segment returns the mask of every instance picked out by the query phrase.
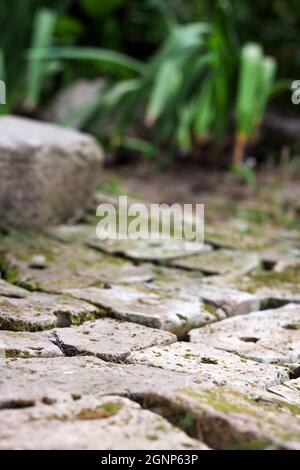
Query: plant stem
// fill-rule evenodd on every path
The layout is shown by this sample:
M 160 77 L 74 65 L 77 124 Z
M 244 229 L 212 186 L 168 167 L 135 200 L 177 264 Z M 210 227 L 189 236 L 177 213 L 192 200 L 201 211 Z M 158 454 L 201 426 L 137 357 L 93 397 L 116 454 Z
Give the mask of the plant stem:
M 246 134 L 242 133 L 236 135 L 233 156 L 233 163 L 238 165 L 242 164 L 244 158 L 245 150 L 247 142 L 247 138 Z

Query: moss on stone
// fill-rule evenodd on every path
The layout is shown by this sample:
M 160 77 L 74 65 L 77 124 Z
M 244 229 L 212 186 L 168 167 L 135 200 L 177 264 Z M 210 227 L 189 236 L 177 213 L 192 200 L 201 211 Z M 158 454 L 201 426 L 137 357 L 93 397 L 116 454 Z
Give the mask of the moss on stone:
M 115 415 L 122 409 L 123 405 L 121 402 L 107 402 L 101 405 L 100 405 L 93 409 L 84 409 L 79 412 L 76 416 L 77 419 L 84 420 L 88 420 L 108 418 Z

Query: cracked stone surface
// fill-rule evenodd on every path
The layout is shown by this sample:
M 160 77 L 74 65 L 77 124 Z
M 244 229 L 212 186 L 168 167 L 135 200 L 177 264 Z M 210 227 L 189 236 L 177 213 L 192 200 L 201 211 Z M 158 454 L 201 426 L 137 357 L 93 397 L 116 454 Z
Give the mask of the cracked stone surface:
M 252 231 L 241 225 L 208 226 L 204 251 L 194 253 L 183 249 L 183 243 L 126 241 L 107 243 L 95 240 L 96 217 L 90 212 L 81 224 L 55 227 L 46 235 L 27 235 L 14 232 L 0 237 L 0 448 L 141 449 L 180 449 L 209 447 L 215 449 L 300 449 L 300 328 L 299 283 L 300 245 L 297 233 L 260 228 Z
M 253 294 L 235 289 L 217 286 L 203 281 L 209 279 L 204 277 L 200 273 L 189 271 L 180 271 L 173 268 L 157 267 L 155 272 L 156 276 L 152 284 L 162 289 L 173 290 L 176 292 L 180 292 L 199 297 L 203 301 L 219 309 L 218 320 L 228 316 L 240 315 L 255 311 L 260 309 L 261 299 Z M 223 316 L 221 312 L 223 310 Z
M 173 426 L 166 420 L 160 416 L 150 411 L 142 409 L 138 404 L 128 399 L 116 396 L 108 396 L 98 399 L 88 396 L 75 401 L 67 401 L 50 405 L 42 404 L 36 407 L 17 410 L 0 410 L 0 449 L 21 449 L 25 450 L 44 449 L 52 450 L 56 449 L 101 450 L 113 450 L 164 449 L 185 450 L 192 449 L 205 450 L 209 448 L 199 441 L 189 437 L 181 430 Z
M 6 297 L 21 298 L 25 297 L 30 294 L 24 289 L 20 287 L 11 284 L 2 279 L 0 279 L 0 296 Z
M 93 239 L 88 244 L 93 247 L 108 253 L 122 255 L 130 259 L 144 261 L 156 261 L 161 262 L 177 258 L 188 256 L 193 253 L 205 252 L 212 250 L 209 245 L 203 245 L 200 243 L 189 242 L 181 240 L 115 240 L 106 240 L 102 241 L 97 239 Z
M 1 395 L 0 400 L 0 413 L 9 409 L 39 405 L 44 402 L 49 405 L 69 399 L 78 400 L 83 396 L 88 394 L 99 400 L 104 394 L 125 395 L 142 402 L 143 406 L 152 409 L 189 432 L 213 448 L 265 448 L 271 445 L 281 448 L 299 448 L 300 428 L 298 409 L 282 403 L 279 408 L 277 395 L 253 390 L 247 394 L 229 390 L 222 386 L 212 386 L 208 389 L 193 375 L 139 365 L 119 365 L 108 364 L 96 358 L 72 358 L 26 359 L 5 360 L 1 369 L 0 378 Z
M 210 345 L 222 350 L 235 353 L 243 357 L 262 363 L 276 363 L 280 364 L 300 362 L 300 306 L 290 304 L 286 306 L 278 309 L 273 309 L 251 313 L 246 316 L 230 318 L 222 321 L 215 325 L 193 330 L 189 333 L 191 341 L 203 345 Z
M 290 380 L 284 383 L 285 384 L 280 384 L 273 387 L 270 387 L 269 390 L 275 394 L 278 395 L 286 400 L 290 403 L 294 403 L 300 407 L 300 378 Z
M 300 446 L 300 409 L 296 406 L 289 406 L 277 399 L 276 395 L 255 393 L 245 395 L 229 388 L 222 387 L 209 388 L 203 387 L 197 390 L 190 387 L 184 387 L 161 394 L 157 391 L 145 397 L 144 406 L 161 413 L 168 419 L 174 422 L 178 420 L 185 423 L 185 429 L 198 438 L 202 440 L 212 448 L 221 449 L 238 449 L 242 450 L 261 449 L 287 449 L 298 450 Z
M 10 245 L 5 258 L 7 263 L 14 271 L 15 282 L 32 290 L 40 290 L 51 293 L 59 293 L 68 288 L 81 288 L 91 286 L 100 286 L 106 283 L 133 283 L 152 280 L 154 276 L 151 266 L 135 266 L 130 262 L 101 253 L 81 245 L 66 245 L 45 238 L 39 237 L 35 242 Z
M 173 371 L 180 371 L 191 374 L 198 378 L 199 382 L 206 384 L 219 385 L 225 385 L 233 388 L 249 390 L 254 387 L 263 389 L 288 379 L 288 371 L 284 368 L 271 365 L 267 366 L 243 359 L 236 355 L 221 351 L 204 343 L 195 344 L 183 342 L 164 347 L 153 347 L 140 351 L 131 353 L 126 361 L 135 364 L 141 364 Z
M 205 274 L 225 274 L 229 273 L 244 274 L 257 268 L 260 266 L 260 257 L 255 253 L 231 250 L 221 249 L 220 250 L 210 251 L 176 260 L 169 263 L 173 266 L 186 269 L 203 272 Z
M 57 239 L 67 242 L 83 242 L 96 249 L 109 254 L 120 255 L 135 261 L 152 261 L 163 262 L 171 259 L 189 256 L 194 253 L 206 252 L 212 250 L 211 245 L 181 240 L 149 240 L 145 239 L 134 240 L 130 239 L 126 240 L 101 240 L 95 237 L 95 230 L 96 224 L 82 224 L 80 225 L 62 225 L 51 229 L 50 233 Z
M 71 324 L 79 324 L 84 321 L 94 319 L 100 316 L 101 313 L 98 308 L 87 303 L 67 296 L 53 296 L 41 293 L 33 293 L 22 299 L 0 297 L 0 330 L 25 331 L 36 331 L 53 328 L 57 326 L 68 326 Z
M 108 363 L 98 358 L 89 356 L 79 356 L 77 357 L 69 357 L 22 359 L 7 359 L 1 362 L 0 377 L 0 408 L 7 408 L 18 407 L 43 402 L 47 402 L 86 395 L 92 395 L 98 398 L 106 394 L 116 394 L 130 396 L 149 393 L 158 389 L 162 391 L 169 389 L 186 386 L 188 384 L 197 384 L 199 381 L 188 374 L 148 367 L 143 365 L 126 364 L 128 365 Z
M 59 343 L 65 354 L 70 356 L 79 354 L 94 355 L 102 359 L 109 361 L 118 362 L 122 361 L 133 351 L 142 349 L 156 345 L 165 345 L 173 343 L 177 340 L 176 336 L 171 333 L 142 326 L 138 324 L 121 321 L 109 318 L 104 318 L 94 321 L 89 321 L 78 327 L 62 328 L 55 330 L 55 335 Z
M 65 292 L 77 298 L 88 301 L 104 309 L 109 314 L 119 319 L 143 324 L 150 327 L 167 330 L 178 335 L 183 335 L 192 328 L 206 324 L 216 320 L 217 318 L 215 309 L 210 310 L 200 298 L 195 296 L 179 293 L 175 294 L 146 284 L 134 287 L 130 286 L 112 286 L 109 288 L 102 288 L 70 289 Z
M 63 356 L 63 354 L 59 348 L 55 345 L 44 335 L 40 333 L 24 332 L 0 331 L 0 358 L 4 359 L 10 357 L 21 357 L 25 358 L 32 357 L 56 357 Z
M 292 302 L 300 303 L 300 263 L 281 271 L 266 271 L 260 270 L 249 273 L 243 276 L 238 276 L 232 275 L 212 277 L 207 281 L 217 285 L 233 288 L 251 293 L 260 298 L 261 302 L 267 305 Z

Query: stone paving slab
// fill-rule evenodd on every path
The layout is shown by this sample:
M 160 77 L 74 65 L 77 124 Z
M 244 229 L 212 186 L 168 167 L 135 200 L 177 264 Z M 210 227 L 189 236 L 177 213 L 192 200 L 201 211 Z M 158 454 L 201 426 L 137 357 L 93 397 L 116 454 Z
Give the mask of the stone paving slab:
M 23 298 L 30 294 L 29 293 L 29 292 L 22 288 L 9 283 L 2 279 L 0 279 L 0 296 L 7 297 L 19 298 Z
M 288 371 L 283 367 L 279 367 L 271 365 L 262 365 L 252 361 L 243 359 L 236 355 L 225 352 L 208 345 L 204 342 L 197 344 L 182 342 L 178 342 L 169 346 L 161 347 L 153 347 L 131 353 L 125 361 L 134 364 L 140 364 L 172 371 L 180 371 L 196 376 L 200 382 L 205 384 L 218 385 L 225 385 L 238 390 L 251 390 L 252 387 L 263 389 L 288 379 Z
M 95 319 L 103 313 L 96 307 L 85 302 L 66 296 L 57 296 L 40 293 L 33 293 L 28 296 L 20 299 L 0 297 L 0 330 L 25 331 L 36 331 L 53 328 L 57 326 L 61 327 L 73 324 L 79 324 L 87 320 Z
M 192 330 L 189 334 L 191 341 L 203 345 L 210 345 L 222 350 L 235 353 L 243 357 L 262 363 L 278 363 L 280 364 L 300 362 L 300 306 L 291 304 L 281 308 L 251 313 L 245 316 L 230 318 L 208 327 Z
M 209 278 L 206 278 L 207 282 L 220 286 L 233 288 L 251 293 L 257 296 L 261 301 L 261 303 L 267 306 L 285 304 L 283 303 L 293 302 L 300 303 L 300 263 L 280 272 L 270 271 L 255 271 L 242 276 L 227 275 L 223 276 L 213 276 Z
M 154 276 L 152 266 L 137 266 L 126 260 L 101 253 L 79 244 L 70 245 L 59 243 L 45 237 L 39 237 L 33 241 L 27 240 L 27 243 L 12 243 L 1 249 L 7 253 L 1 256 L 9 267 L 14 270 L 14 282 L 33 290 L 38 290 L 51 293 L 60 293 L 63 289 L 72 288 L 81 288 L 91 286 L 102 285 L 106 283 L 133 283 L 152 280 Z
M 205 274 L 219 274 L 221 275 L 229 273 L 240 274 L 244 274 L 260 267 L 260 258 L 256 253 L 236 250 L 220 249 L 219 250 L 209 251 L 199 254 L 182 258 L 177 260 L 171 261 L 170 265 L 175 267 L 182 268 L 194 271 L 199 271 Z
M 44 403 L 50 405 L 71 399 L 78 401 L 83 395 L 93 395 L 97 400 L 106 394 L 125 395 L 140 402 L 143 406 L 162 415 L 213 448 L 264 448 L 272 444 L 282 448 L 300 448 L 300 423 L 298 414 L 299 410 L 280 404 L 279 397 L 274 394 L 253 389 L 249 393 L 228 390 L 221 386 L 211 385 L 207 389 L 207 384 L 193 375 L 140 365 L 108 364 L 97 358 L 85 357 L 72 358 L 30 359 L 5 360 L 0 371 L 0 409 L 4 410 L 37 405 Z
M 79 299 L 85 300 L 104 309 L 109 315 L 122 320 L 140 323 L 149 327 L 167 330 L 181 336 L 191 329 L 217 320 L 217 314 L 216 309 L 209 309 L 205 303 L 198 297 L 181 293 L 168 292 L 165 290 L 146 284 L 135 286 L 110 286 L 110 288 L 97 288 L 75 289 L 66 290 L 67 293 Z
M 285 256 L 295 255 L 295 249 L 299 254 L 300 245 L 297 230 L 294 231 L 282 229 L 277 229 L 273 227 L 257 227 L 257 225 L 246 224 L 243 222 L 225 223 L 221 225 L 212 225 L 206 224 L 205 229 L 205 241 L 210 244 L 218 248 L 226 248 L 238 250 L 243 250 L 256 252 L 264 256 L 264 253 L 276 253 Z
M 219 320 L 227 316 L 246 314 L 252 311 L 256 311 L 260 309 L 261 301 L 258 297 L 253 294 L 235 289 L 218 286 L 204 282 L 203 275 L 197 272 L 187 271 L 183 271 L 173 268 L 157 267 L 155 271 L 156 276 L 152 284 L 160 288 L 180 292 L 199 297 L 204 302 L 218 309 L 218 318 Z M 223 316 L 221 311 L 223 311 Z
M 267 392 L 263 394 L 259 392 L 248 394 L 240 393 L 227 387 L 202 387 L 196 390 L 190 386 L 166 391 L 162 394 L 159 390 L 144 397 L 143 406 L 160 413 L 172 422 L 179 423 L 190 434 L 200 439 L 213 449 L 233 449 L 248 450 L 269 449 L 300 450 L 300 407 L 290 406 L 279 400 L 273 395 Z
M 0 449 L 13 449 L 34 450 L 38 449 L 85 450 L 118 450 L 159 449 L 186 450 L 190 449 L 205 450 L 209 448 L 202 443 L 189 437 L 181 430 L 173 426 L 162 417 L 148 410 L 144 410 L 137 404 L 125 398 L 114 396 L 109 396 L 97 399 L 91 397 L 84 397 L 76 401 L 68 401 L 52 405 L 43 405 L 20 410 L 0 410 Z
M 120 255 L 136 261 L 151 261 L 162 262 L 177 258 L 188 256 L 194 253 L 203 253 L 211 250 L 210 245 L 203 245 L 200 243 L 184 241 L 185 240 L 146 240 L 142 239 L 138 240 L 104 240 L 94 239 L 88 242 L 89 246 L 111 254 Z
M 55 345 L 42 333 L 4 331 L 0 331 L 0 359 L 11 357 L 21 357 L 25 358 L 32 357 L 54 357 L 63 356 L 63 354 L 59 348 Z
M 51 229 L 49 233 L 57 239 L 66 242 L 78 242 L 85 243 L 93 248 L 106 253 L 116 255 L 120 255 L 129 259 L 140 262 L 147 261 L 162 262 L 181 257 L 188 256 L 194 253 L 206 252 L 212 249 L 211 245 L 182 240 L 168 239 L 153 240 L 141 239 L 135 240 L 131 239 L 123 240 L 115 240 L 111 239 L 103 240 L 96 238 L 96 227 L 98 220 L 93 224 L 63 225 Z
M 124 395 L 128 396 L 149 393 L 155 390 L 166 390 L 178 387 L 183 387 L 188 384 L 197 384 L 198 380 L 187 374 L 139 365 L 128 365 L 108 363 L 98 358 L 89 356 L 80 356 L 76 357 L 39 358 L 27 359 L 8 359 L 1 361 L 0 376 L 0 408 L 8 408 L 19 407 L 25 404 L 33 404 L 43 402 L 49 403 L 58 400 L 86 395 L 92 395 L 98 398 L 106 394 Z
M 118 362 L 122 361 L 133 351 L 142 349 L 156 345 L 165 345 L 170 344 L 176 341 L 177 337 L 171 333 L 146 327 L 141 325 L 109 318 L 104 318 L 98 320 L 86 322 L 82 325 L 78 327 L 62 328 L 55 330 L 55 337 L 61 349 L 64 351 L 65 355 L 70 356 L 83 354 L 88 355 L 94 355 L 104 360 L 109 361 Z
M 294 403 L 300 407 L 300 378 L 290 380 L 284 383 L 285 384 L 280 384 L 273 387 L 270 387 L 269 390 L 273 393 L 282 397 L 290 403 Z M 300 410 L 299 413 L 300 415 Z

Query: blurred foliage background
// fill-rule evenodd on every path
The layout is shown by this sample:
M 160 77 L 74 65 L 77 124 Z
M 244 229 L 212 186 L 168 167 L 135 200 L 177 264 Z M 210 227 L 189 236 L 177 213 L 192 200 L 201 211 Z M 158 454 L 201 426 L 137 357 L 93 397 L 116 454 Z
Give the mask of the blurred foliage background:
M 1 113 L 14 112 L 81 128 L 94 133 L 109 148 L 117 152 L 121 149 L 168 162 L 174 156 L 192 156 L 200 160 L 206 155 L 229 155 L 236 165 L 240 165 L 247 155 L 247 148 L 257 142 L 266 110 L 289 117 L 297 116 L 298 108 L 291 104 L 291 81 L 300 78 L 300 4 L 298 0 L 276 0 L 272 2 L 260 0 L 139 0 L 0 0 L 0 77 L 7 83 L 7 105 L 0 108 Z

